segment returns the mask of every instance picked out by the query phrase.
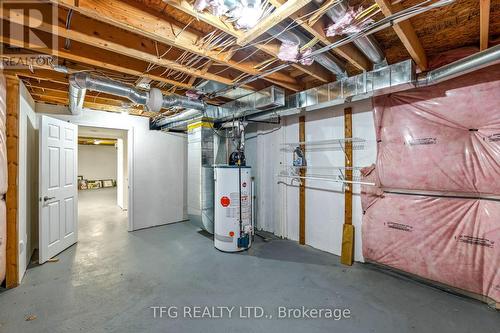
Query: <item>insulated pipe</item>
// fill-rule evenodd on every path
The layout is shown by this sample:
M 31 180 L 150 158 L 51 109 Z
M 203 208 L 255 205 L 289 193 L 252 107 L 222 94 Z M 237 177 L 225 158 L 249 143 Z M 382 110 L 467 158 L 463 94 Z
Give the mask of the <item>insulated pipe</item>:
M 417 86 L 424 86 L 436 84 L 480 69 L 500 63 L 500 45 L 497 45 L 459 60 L 426 73 L 418 77 Z
M 69 81 L 70 85 L 69 90 L 69 106 L 71 113 L 76 114 L 81 110 L 84 101 L 86 90 L 96 91 L 127 98 L 136 104 L 146 105 L 149 111 L 158 112 L 163 108 L 167 108 L 176 106 L 201 110 L 205 108 L 204 102 L 197 100 L 192 100 L 186 97 L 174 94 L 170 95 L 163 95 L 159 89 L 154 88 L 149 91 L 145 91 L 139 90 L 131 86 L 106 78 L 94 76 L 83 72 L 70 75 Z
M 375 40 L 372 36 L 367 36 L 365 37 L 361 37 L 352 42 L 366 55 L 366 56 L 372 63 L 377 64 L 384 62 L 385 56 Z M 343 0 L 329 9 L 326 13 L 327 17 L 328 15 L 332 21 L 336 22 L 342 18 L 345 14 L 348 9 L 348 6 L 346 0 Z M 319 7 L 324 3 L 324 0 L 313 0 Z
M 288 41 L 291 42 L 297 42 L 301 46 L 306 44 L 311 40 L 298 30 L 294 29 L 286 31 L 286 27 L 282 24 L 278 24 L 270 28 L 270 29 L 266 32 L 282 42 Z M 327 69 L 338 76 L 342 77 L 346 77 L 346 72 L 344 64 L 339 60 L 332 55 L 326 54 L 321 54 L 314 57 L 314 60 Z M 317 49 L 317 47 L 313 47 L 313 51 Z

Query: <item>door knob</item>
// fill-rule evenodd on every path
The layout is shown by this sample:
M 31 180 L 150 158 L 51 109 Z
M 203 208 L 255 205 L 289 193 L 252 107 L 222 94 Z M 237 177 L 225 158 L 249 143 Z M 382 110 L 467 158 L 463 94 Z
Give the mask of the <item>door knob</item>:
M 43 202 L 46 202 L 50 200 L 55 199 L 55 197 L 52 197 L 44 196 L 43 200 L 45 201 Z

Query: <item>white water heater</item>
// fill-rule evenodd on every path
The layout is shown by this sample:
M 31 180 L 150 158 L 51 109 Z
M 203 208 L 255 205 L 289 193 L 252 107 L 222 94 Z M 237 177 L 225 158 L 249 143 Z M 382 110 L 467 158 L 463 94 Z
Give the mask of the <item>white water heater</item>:
M 252 210 L 252 201 L 251 168 L 246 166 L 220 165 L 214 166 L 215 193 L 214 212 L 214 246 L 221 251 L 230 252 L 236 252 L 248 249 L 251 245 L 253 231 Z

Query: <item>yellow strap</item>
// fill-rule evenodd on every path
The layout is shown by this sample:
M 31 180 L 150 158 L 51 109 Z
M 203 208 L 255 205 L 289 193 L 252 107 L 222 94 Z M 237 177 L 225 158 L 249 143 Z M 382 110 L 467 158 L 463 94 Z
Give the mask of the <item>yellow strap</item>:
M 192 131 L 193 130 L 201 127 L 206 128 L 213 128 L 213 123 L 209 122 L 205 122 L 204 121 L 200 122 L 197 122 L 189 124 L 188 123 L 187 129 L 188 131 Z

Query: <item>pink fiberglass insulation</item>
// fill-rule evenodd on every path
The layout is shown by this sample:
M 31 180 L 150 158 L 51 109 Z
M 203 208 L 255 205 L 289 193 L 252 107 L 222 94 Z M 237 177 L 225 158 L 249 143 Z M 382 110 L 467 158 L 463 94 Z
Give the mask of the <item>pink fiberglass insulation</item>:
M 463 48 L 454 49 L 446 51 L 434 56 L 429 58 L 428 70 L 432 70 L 443 66 L 476 53 L 480 50 L 476 47 L 461 47 Z
M 312 48 L 307 48 L 301 52 L 300 51 L 298 42 L 288 41 L 283 41 L 279 49 L 278 58 L 283 61 L 295 62 L 296 63 L 298 62 L 303 65 L 308 66 L 312 65 L 314 61 L 314 58 L 309 56 L 312 52 Z
M 341 18 L 337 20 L 326 29 L 326 36 L 331 37 L 343 35 L 347 35 L 359 32 L 367 25 L 373 22 L 373 20 L 369 19 L 362 21 L 357 21 L 356 17 L 363 12 L 363 7 L 359 7 L 356 11 L 353 7 L 349 7 Z
M 362 233 L 363 255 L 365 259 L 385 265 L 463 290 L 488 297 L 496 302 L 500 302 L 500 220 L 500 205 L 499 201 L 405 195 L 385 193 L 384 197 L 376 200 L 363 216 Z
M 283 41 L 281 45 L 277 56 L 280 60 L 287 61 L 296 62 L 299 56 L 299 43 L 290 41 Z
M 395 93 L 374 98 L 374 109 L 378 146 L 377 169 L 382 187 L 387 188 L 448 192 L 467 192 L 500 195 L 500 66 L 496 65 L 436 85 Z
M 378 177 L 375 164 L 372 164 L 371 166 L 363 168 L 360 170 L 362 182 L 373 183 L 375 184 L 375 186 L 367 185 L 361 185 L 361 205 L 364 213 L 376 200 L 384 195 L 384 193 L 380 186 L 380 182 Z

